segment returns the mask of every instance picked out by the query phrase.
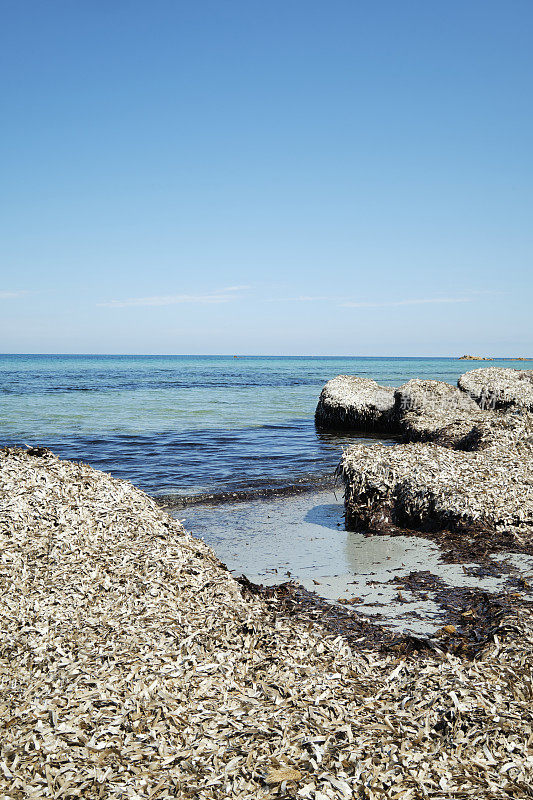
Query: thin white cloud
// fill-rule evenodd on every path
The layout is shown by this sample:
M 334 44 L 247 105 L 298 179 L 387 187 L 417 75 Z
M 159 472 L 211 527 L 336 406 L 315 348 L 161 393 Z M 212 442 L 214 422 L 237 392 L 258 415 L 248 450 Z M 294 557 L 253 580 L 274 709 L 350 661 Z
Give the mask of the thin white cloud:
M 469 294 L 476 295 L 498 295 L 507 294 L 510 292 L 501 290 L 481 289 L 475 289 L 468 291 Z
M 298 296 L 296 297 L 284 297 L 264 298 L 265 302 L 276 303 L 301 302 L 331 302 L 338 301 L 339 298 L 334 298 L 327 296 Z
M 309 296 L 304 295 L 296 297 L 274 298 L 268 298 L 266 302 L 325 302 L 334 303 L 340 307 L 370 308 L 393 307 L 426 304 L 453 303 L 463 303 L 472 302 L 473 298 L 469 297 L 453 298 L 448 297 L 442 298 L 418 298 L 393 301 L 374 302 L 348 301 L 340 301 L 340 297 L 324 296 Z
M 181 304 L 219 304 L 233 301 L 239 296 L 235 293 L 236 289 L 232 288 L 224 291 L 201 295 L 177 295 L 157 296 L 137 298 L 129 298 L 122 300 L 113 300 L 96 304 L 101 307 L 119 308 L 130 307 L 142 307 L 167 306 Z
M 27 290 L 20 290 L 16 291 L 0 291 L 0 299 L 5 299 L 16 298 L 21 297 L 27 294 Z
M 305 302 L 326 301 L 331 300 L 331 298 L 326 296 L 300 296 L 295 299 L 300 302 Z
M 472 302 L 472 298 L 463 297 L 459 298 L 426 298 L 408 299 L 395 301 L 375 302 L 353 302 L 349 301 L 338 304 L 343 307 L 360 308 L 370 308 L 393 307 L 430 304 L 446 304 L 465 303 Z

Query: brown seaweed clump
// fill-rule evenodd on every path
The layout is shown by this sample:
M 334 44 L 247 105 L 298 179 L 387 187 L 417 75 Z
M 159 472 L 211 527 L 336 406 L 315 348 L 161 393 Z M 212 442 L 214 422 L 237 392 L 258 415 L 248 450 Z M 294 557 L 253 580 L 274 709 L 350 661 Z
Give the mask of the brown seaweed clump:
M 395 431 L 394 414 L 394 389 L 390 387 L 384 387 L 379 385 L 373 380 L 356 376 L 340 375 L 326 383 L 320 395 L 315 414 L 315 422 L 320 427 L 330 429 L 356 429 L 362 431 L 386 431 L 391 432 Z
M 32 798 L 92 798 L 150 800 L 291 797 L 316 800 L 471 797 L 477 800 L 528 796 L 533 771 L 527 748 L 531 738 L 533 641 L 531 612 L 522 608 L 500 621 L 491 641 L 473 662 L 433 651 L 419 660 L 350 649 L 343 636 L 326 634 L 318 622 L 286 616 L 277 601 L 247 596 L 207 546 L 191 536 L 139 489 L 81 464 L 61 461 L 46 451 L 0 451 L 0 797 L 12 800 Z
M 533 370 L 517 370 L 509 368 L 490 367 L 470 371 L 462 375 L 458 381 L 459 388 L 469 396 L 474 399 L 481 408 L 494 409 L 524 409 L 533 412 Z

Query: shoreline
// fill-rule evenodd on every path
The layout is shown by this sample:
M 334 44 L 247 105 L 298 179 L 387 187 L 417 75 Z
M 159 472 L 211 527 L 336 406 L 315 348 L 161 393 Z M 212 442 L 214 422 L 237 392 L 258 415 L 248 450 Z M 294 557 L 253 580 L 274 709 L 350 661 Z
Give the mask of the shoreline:
M 383 626 L 383 640 L 402 634 L 431 637 L 451 621 L 449 608 L 465 603 L 469 597 L 488 594 L 505 602 L 505 597 L 521 598 L 520 602 L 533 602 L 533 594 L 519 580 L 528 566 L 530 549 L 502 537 L 488 546 L 484 536 L 454 536 L 445 532 L 425 532 L 395 529 L 394 533 L 350 531 L 344 524 L 342 495 L 329 488 L 304 493 L 215 504 L 193 505 L 172 512 L 188 530 L 212 547 L 237 581 L 241 578 L 274 593 L 288 582 L 294 584 L 295 596 L 305 598 L 307 606 L 312 596 L 333 614 L 335 608 L 352 609 L 360 619 Z
M 506 535 L 493 533 L 487 542 L 485 529 L 472 526 L 460 530 L 436 528 L 408 528 L 382 523 L 379 529 L 365 532 L 365 538 L 404 537 L 435 544 L 439 547 L 440 559 L 443 564 L 461 564 L 468 567 L 471 575 L 504 577 L 506 588 L 500 591 L 447 584 L 441 577 L 426 570 L 415 569 L 406 576 L 393 579 L 411 592 L 414 597 L 438 594 L 440 607 L 445 615 L 436 635 L 428 634 L 420 637 L 408 631 L 391 628 L 389 618 L 378 613 L 370 613 L 356 606 L 350 607 L 350 599 L 332 600 L 320 595 L 318 591 L 308 589 L 293 580 L 265 585 L 251 581 L 243 574 L 233 578 L 246 591 L 268 600 L 275 598 L 292 613 L 298 608 L 304 613 L 319 612 L 328 629 L 334 619 L 337 632 L 352 638 L 350 631 L 354 628 L 372 631 L 371 637 L 358 637 L 358 644 L 373 648 L 377 644 L 384 653 L 391 647 L 405 652 L 425 648 L 447 652 L 477 652 L 485 638 L 478 628 L 473 636 L 469 625 L 456 627 L 457 640 L 437 641 L 443 628 L 458 621 L 468 604 L 488 601 L 497 610 L 497 617 L 516 608 L 533 609 L 532 586 L 520 578 L 517 571 L 508 564 L 492 558 L 499 555 L 533 555 L 533 542 L 521 542 Z M 273 499 L 283 500 L 340 489 L 338 475 L 323 475 L 319 481 L 287 484 L 278 487 L 252 488 L 238 492 L 185 496 L 150 496 L 130 483 L 111 477 L 79 462 L 79 466 L 107 477 L 143 495 L 181 526 L 174 512 L 199 506 L 214 507 L 252 503 L 261 505 Z M 19 452 L 36 459 L 57 458 L 45 447 L 1 448 L 0 453 Z M 228 568 L 204 541 L 187 531 L 188 536 L 208 549 L 223 569 Z M 483 628 L 493 625 L 496 618 L 492 612 L 479 617 Z M 348 517 L 345 522 L 345 533 L 360 533 L 358 526 L 352 526 Z M 348 604 L 341 608 L 338 603 Z
M 401 632 L 365 615 L 354 614 L 348 606 L 340 607 L 292 582 L 268 586 L 252 583 L 244 575 L 237 579 L 246 594 L 277 602 L 279 610 L 300 620 L 312 620 L 319 623 L 326 633 L 343 636 L 350 645 L 366 651 L 377 651 L 385 655 L 423 657 L 428 654 L 435 653 L 440 655 L 451 654 L 470 660 L 476 659 L 494 636 L 500 634 L 504 628 L 503 620 L 516 609 L 516 605 L 505 593 L 491 595 L 480 589 L 458 590 L 452 587 L 442 587 L 441 602 L 448 612 L 445 622 L 434 635 L 419 635 L 405 631 Z M 409 580 L 401 581 L 398 588 L 405 589 L 408 585 L 412 590 L 424 593 L 432 577 L 422 572 L 410 574 Z M 523 608 L 533 609 L 533 601 L 524 601 Z
M 269 484 L 265 486 L 252 486 L 241 489 L 186 495 L 171 494 L 151 495 L 156 503 L 165 509 L 174 510 L 184 509 L 191 506 L 202 505 L 221 505 L 230 503 L 266 500 L 278 497 L 287 497 L 338 487 L 338 480 L 333 473 L 317 473 L 317 478 L 302 478 L 292 482 L 275 485 Z

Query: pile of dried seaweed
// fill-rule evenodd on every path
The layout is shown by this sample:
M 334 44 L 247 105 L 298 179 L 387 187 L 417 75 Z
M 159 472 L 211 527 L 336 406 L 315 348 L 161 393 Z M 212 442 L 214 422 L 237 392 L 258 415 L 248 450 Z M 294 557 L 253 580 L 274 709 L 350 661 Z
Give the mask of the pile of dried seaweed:
M 533 449 L 528 443 L 528 438 L 514 442 L 511 437 L 503 437 L 480 451 L 463 452 L 432 444 L 409 444 L 390 447 L 380 444 L 368 446 L 355 445 L 345 452 L 339 469 L 345 484 L 345 502 L 347 522 L 356 529 L 387 531 L 393 526 L 415 529 L 485 529 L 489 538 L 492 532 L 505 535 L 509 540 L 521 544 L 533 544 Z M 531 431 L 531 417 L 523 419 L 523 429 Z
M 530 796 L 533 640 L 530 614 L 525 609 L 500 623 L 500 633 L 474 663 L 435 653 L 421 661 L 351 651 L 342 637 L 328 637 L 317 625 L 283 615 L 275 600 L 245 599 L 237 584 L 204 544 L 195 540 L 139 490 L 86 466 L 62 461 L 49 454 L 34 455 L 14 450 L 0 452 L 0 687 L 0 797 L 5 798 L 243 798 L 287 797 L 320 800 L 327 798 L 505 798 Z
M 388 431 L 401 433 L 405 444 L 393 446 L 356 444 L 345 452 L 338 470 L 345 484 L 346 519 L 352 528 L 386 531 L 394 527 L 431 530 L 475 528 L 502 534 L 517 543 L 533 544 L 533 417 L 527 410 L 533 395 L 532 372 L 489 368 L 468 372 L 459 379 L 459 389 L 441 381 L 411 380 L 394 391 L 394 408 L 388 411 Z M 347 418 L 359 419 L 361 406 L 367 417 L 371 415 L 378 385 L 352 376 L 353 392 L 348 376 L 340 376 L 324 386 L 316 413 L 324 406 L 324 398 L 335 401 Z M 322 413 L 322 422 L 329 418 Z
M 456 387 L 441 381 L 412 379 L 395 390 L 395 417 L 406 441 L 433 441 L 441 445 L 458 449 L 472 449 L 478 439 L 474 434 L 474 428 L 485 421 L 488 414 L 480 409 L 474 400 Z
M 458 383 L 459 388 L 470 396 L 483 408 L 519 408 L 533 411 L 533 370 L 519 370 L 508 368 L 489 367 L 470 371 L 460 377 Z
M 386 430 L 390 432 L 394 429 L 394 390 L 390 387 L 384 387 L 379 385 L 373 380 L 356 376 L 340 375 L 325 384 L 320 395 L 315 414 L 315 421 L 318 426 L 333 429 Z
M 533 545 L 533 416 L 516 402 L 507 410 L 482 409 L 467 393 L 442 382 L 411 380 L 395 391 L 395 413 L 408 444 L 394 446 L 355 444 L 343 454 L 339 470 L 345 485 L 346 518 L 351 527 L 385 531 L 397 526 L 418 530 L 475 530 L 501 534 L 517 544 Z M 475 370 L 478 385 L 490 386 L 497 369 Z M 466 373 L 459 383 L 472 374 Z M 484 397 L 489 390 L 481 390 Z
M 442 381 L 413 379 L 396 389 L 380 386 L 373 380 L 356 376 L 341 375 L 327 382 L 321 392 L 314 418 L 318 426 L 329 429 L 347 428 L 360 431 L 376 430 L 394 434 L 401 433 L 405 441 L 431 441 L 457 449 L 471 449 L 476 446 L 473 428 L 490 417 L 495 410 L 519 410 L 533 411 L 533 371 L 491 367 L 468 371 L 458 379 L 458 388 Z

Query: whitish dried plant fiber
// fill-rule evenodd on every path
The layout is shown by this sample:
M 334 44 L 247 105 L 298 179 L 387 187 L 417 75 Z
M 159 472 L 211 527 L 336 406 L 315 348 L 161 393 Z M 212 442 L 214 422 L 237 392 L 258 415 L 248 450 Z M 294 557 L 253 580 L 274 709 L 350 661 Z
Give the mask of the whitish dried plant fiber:
M 533 370 L 518 370 L 507 368 L 490 367 L 470 371 L 462 375 L 458 381 L 459 388 L 478 403 L 483 408 L 515 408 L 533 411 Z
M 418 662 L 351 651 L 341 637 L 324 636 L 323 631 L 278 613 L 276 602 L 243 599 L 239 587 L 206 546 L 189 535 L 137 488 L 83 465 L 12 451 L 0 452 L 0 798 L 212 799 L 281 797 L 322 799 L 502 798 L 531 796 L 531 671 L 533 645 L 530 616 L 524 611 L 508 620 L 478 661 L 468 664 L 455 657 L 432 655 Z
M 326 383 L 321 392 L 315 414 L 315 421 L 320 427 L 343 429 L 376 430 L 393 429 L 394 391 L 391 387 L 382 387 L 372 380 L 356 376 L 340 375 Z
M 459 449 L 472 449 L 473 428 L 484 421 L 485 415 L 473 399 L 457 388 L 442 381 L 413 379 L 404 384 L 395 391 L 395 416 L 406 441 L 433 441 L 441 445 Z
M 339 469 L 345 484 L 345 498 L 347 518 L 354 526 L 379 530 L 392 525 L 414 528 L 473 528 L 507 534 L 519 543 L 530 543 L 533 539 L 533 418 L 525 412 L 521 414 L 492 415 L 490 422 L 479 425 L 476 433 L 477 451 L 463 452 L 431 444 L 409 444 L 390 447 L 379 444 L 368 446 L 355 444 L 344 453 Z

